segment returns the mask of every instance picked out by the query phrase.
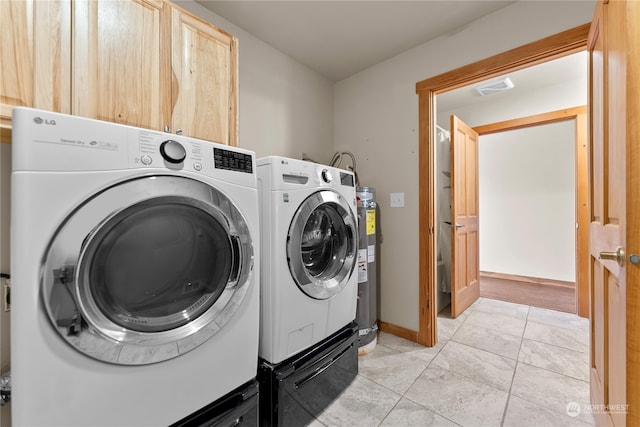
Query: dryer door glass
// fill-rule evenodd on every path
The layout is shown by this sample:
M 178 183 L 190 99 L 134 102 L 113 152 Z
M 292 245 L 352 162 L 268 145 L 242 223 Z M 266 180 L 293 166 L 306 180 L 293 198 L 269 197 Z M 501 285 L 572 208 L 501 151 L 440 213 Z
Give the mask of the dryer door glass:
M 307 198 L 301 205 L 291 224 L 287 248 L 290 270 L 299 287 L 308 295 L 318 299 L 327 299 L 338 293 L 345 286 L 353 271 L 355 264 L 355 247 L 356 229 L 353 211 L 344 198 L 332 191 L 320 191 Z
M 144 332 L 155 332 L 168 330 L 187 324 L 208 310 L 215 302 L 226 286 L 234 263 L 234 251 L 228 234 L 221 224 L 206 212 L 190 204 L 188 199 L 171 201 L 161 198 L 133 206 L 124 210 L 101 228 L 98 235 L 91 239 L 91 246 L 87 248 L 86 264 L 88 289 L 98 308 L 109 320 L 127 329 Z
M 146 364 L 166 360 L 187 352 L 205 342 L 219 331 L 241 307 L 251 281 L 253 266 L 253 247 L 248 225 L 242 213 L 230 198 L 214 187 L 193 179 L 173 176 L 146 176 L 120 182 L 88 199 L 74 209 L 53 237 L 43 261 L 41 284 L 44 303 L 53 325 L 67 342 L 83 353 L 100 360 L 120 364 Z

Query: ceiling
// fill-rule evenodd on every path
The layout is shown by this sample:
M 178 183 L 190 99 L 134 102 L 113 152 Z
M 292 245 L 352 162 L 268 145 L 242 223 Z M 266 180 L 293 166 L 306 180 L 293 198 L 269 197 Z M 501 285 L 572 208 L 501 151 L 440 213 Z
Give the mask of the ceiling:
M 483 16 L 509 5 L 515 1 L 463 0 L 425 0 L 403 1 L 399 0 L 317 1 L 309 0 L 287 1 L 233 1 L 199 0 L 198 3 L 333 81 L 341 80 L 409 49 L 460 28 Z
M 515 2 L 502 0 L 414 0 L 410 1 L 392 0 L 327 0 L 323 1 L 307 0 L 274 1 L 268 0 L 253 1 L 241 0 L 229 1 L 207 0 L 195 0 L 200 4 L 237 26 L 333 81 L 339 81 L 427 41 L 458 30 L 473 21 Z M 577 54 L 508 74 L 515 85 L 513 89 L 490 97 L 512 96 L 537 87 L 559 84 L 569 80 L 586 79 L 586 56 Z M 460 106 L 483 102 L 486 98 L 480 96 L 471 86 L 438 95 L 438 110 L 447 111 Z

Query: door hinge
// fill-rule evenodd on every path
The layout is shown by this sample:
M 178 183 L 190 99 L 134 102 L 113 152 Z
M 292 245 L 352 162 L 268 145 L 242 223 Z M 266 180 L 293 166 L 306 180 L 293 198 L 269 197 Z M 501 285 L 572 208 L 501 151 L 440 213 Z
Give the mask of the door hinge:
M 3 278 L 2 289 L 2 310 L 8 313 L 11 309 L 11 299 L 10 301 L 11 293 L 11 282 L 9 278 Z

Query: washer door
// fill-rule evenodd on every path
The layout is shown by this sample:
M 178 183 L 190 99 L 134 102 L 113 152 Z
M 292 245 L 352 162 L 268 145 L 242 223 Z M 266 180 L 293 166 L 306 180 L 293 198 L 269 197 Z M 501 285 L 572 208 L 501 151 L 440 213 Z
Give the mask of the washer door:
M 355 250 L 357 241 L 355 216 L 347 201 L 337 193 L 330 191 L 320 191 L 308 197 L 300 206 L 295 214 L 289 229 L 287 244 L 287 254 L 290 272 L 300 289 L 308 295 L 316 299 L 327 299 L 339 293 L 347 283 L 353 272 L 355 264 Z
M 92 197 L 71 213 L 53 237 L 44 260 L 41 276 L 44 305 L 54 326 L 67 342 L 83 353 L 105 362 L 140 365 L 170 359 L 197 347 L 219 331 L 238 309 L 249 287 L 253 261 L 252 241 L 245 219 L 230 199 L 217 189 L 193 179 L 171 176 L 148 176 L 119 183 Z M 124 206 L 114 211 L 114 206 Z

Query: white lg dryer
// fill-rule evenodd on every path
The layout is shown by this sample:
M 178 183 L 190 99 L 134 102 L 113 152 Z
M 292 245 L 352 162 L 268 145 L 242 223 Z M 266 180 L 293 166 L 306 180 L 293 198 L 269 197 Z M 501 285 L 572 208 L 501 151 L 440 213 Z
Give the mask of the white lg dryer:
M 354 271 L 357 258 L 357 226 L 354 176 L 351 172 L 301 160 L 273 156 L 257 160 L 261 204 L 263 255 L 261 283 L 261 318 L 260 357 L 272 363 L 278 363 L 326 338 L 355 319 L 357 298 L 357 275 Z
M 219 406 L 225 398 L 233 402 L 233 420 L 239 419 L 236 406 L 250 407 L 245 418 L 257 418 L 257 366 L 259 319 L 259 222 L 255 156 L 253 152 L 176 135 L 27 108 L 15 108 L 13 115 L 12 213 L 11 260 L 12 283 L 11 340 L 12 364 L 12 417 L 14 425 L 42 426 L 136 426 L 185 425 L 192 415 L 211 424 L 225 417 L 230 404 Z

